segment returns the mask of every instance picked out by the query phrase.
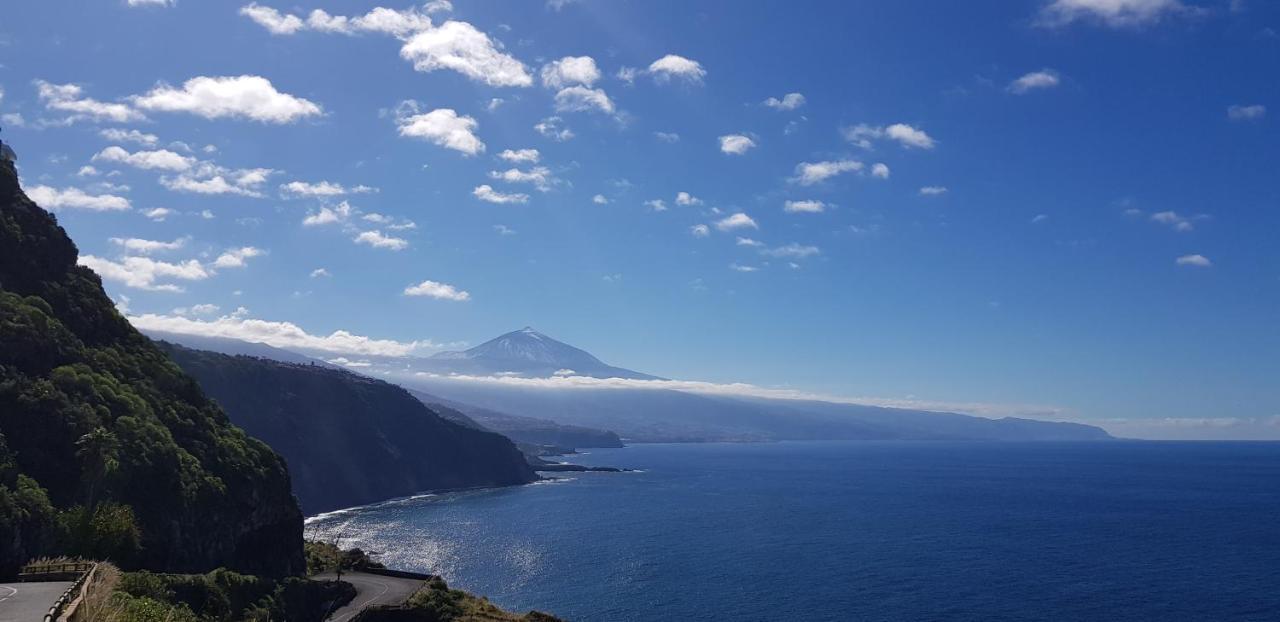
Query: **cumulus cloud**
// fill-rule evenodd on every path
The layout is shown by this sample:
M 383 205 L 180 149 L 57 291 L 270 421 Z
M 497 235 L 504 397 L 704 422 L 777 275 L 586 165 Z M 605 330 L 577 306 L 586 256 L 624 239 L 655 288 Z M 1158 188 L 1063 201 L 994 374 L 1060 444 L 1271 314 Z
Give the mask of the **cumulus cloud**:
M 452 5 L 446 1 L 429 3 L 421 13 L 414 7 L 400 11 L 378 7 L 361 16 L 351 17 L 331 14 L 319 9 L 311 11 L 305 19 L 295 15 L 282 13 L 276 9 L 252 3 L 241 8 L 240 14 L 250 19 L 275 35 L 292 35 L 305 30 L 337 34 L 353 35 L 363 33 L 379 33 L 403 38 L 415 32 L 431 28 L 432 23 L 425 13 L 452 9 Z
M 669 54 L 649 64 L 648 73 L 653 76 L 656 81 L 661 82 L 677 79 L 692 83 L 700 84 L 707 73 L 699 62 L 677 55 Z
M 1031 91 L 1047 89 L 1055 87 L 1060 84 L 1060 78 L 1057 72 L 1051 69 L 1045 69 L 1027 73 L 1013 81 L 1005 89 L 1013 94 L 1025 94 Z
M 1227 115 L 1230 120 L 1239 121 L 1257 120 L 1265 117 L 1266 111 L 1266 106 L 1259 104 L 1251 105 L 1230 105 L 1227 110 Z
M 608 204 L 609 200 L 605 196 L 601 194 L 597 194 L 592 197 L 592 203 L 599 205 Z
M 1116 28 L 1145 26 L 1159 21 L 1167 17 L 1196 14 L 1198 11 L 1178 0 L 1053 0 L 1040 11 L 1038 22 L 1040 26 L 1053 27 L 1065 26 L 1080 21 L 1093 22 Z
M 554 104 L 557 112 L 600 112 L 612 115 L 615 111 L 614 103 L 602 89 L 593 89 L 582 86 L 570 86 L 561 90 L 555 95 Z
M 145 115 L 123 103 L 104 102 L 83 96 L 83 88 L 75 84 L 55 84 L 42 80 L 36 80 L 37 95 L 47 109 L 70 114 L 62 121 L 70 123 L 86 120 L 124 123 L 145 120 Z
M 310 278 L 317 278 L 328 277 L 332 276 L 328 270 L 324 268 L 318 268 L 310 271 Z
M 738 212 L 719 220 L 715 222 L 715 227 L 721 231 L 729 231 L 747 228 L 754 229 L 759 229 L 758 224 L 749 216 L 744 213 Z
M 343 201 L 334 207 L 323 206 L 317 211 L 309 213 L 302 221 L 304 227 L 319 226 L 344 222 L 348 220 L 352 215 L 354 210 L 347 201 Z
M 797 165 L 795 169 L 795 176 L 790 180 L 804 186 L 817 184 L 837 175 L 848 172 L 857 172 L 863 170 L 864 166 L 860 161 L 844 159 L 836 161 L 825 161 L 813 163 L 803 162 Z
M 731 134 L 718 137 L 721 152 L 727 154 L 736 155 L 740 155 L 757 146 L 754 140 L 746 135 L 738 134 Z
M 826 205 L 823 201 L 815 200 L 787 200 L 784 204 L 784 211 L 788 213 L 820 213 L 826 210 Z
M 247 260 L 251 258 L 263 255 L 266 251 L 253 247 L 242 247 L 240 248 L 230 249 L 219 255 L 213 263 L 213 267 L 218 268 L 241 268 L 247 266 Z
M 126 5 L 130 7 L 144 7 L 148 6 L 169 7 L 176 5 L 176 0 L 126 0 Z
M 1212 266 L 1212 262 L 1206 257 L 1200 254 L 1191 254 L 1178 257 L 1175 261 L 1176 265 L 1183 266 L 1203 267 L 1206 268 Z
M 703 201 L 687 192 L 682 191 L 678 192 L 675 200 L 677 205 L 686 206 L 691 206 L 702 205 Z
M 363 185 L 359 185 L 352 187 L 347 187 L 338 183 L 326 181 L 313 182 L 293 181 L 280 186 L 281 194 L 290 197 L 331 197 L 349 194 L 360 194 L 377 192 L 376 188 Z
M 546 64 L 541 69 L 541 81 L 546 88 L 559 89 L 574 85 L 591 86 L 601 78 L 601 74 L 593 58 L 589 56 L 581 56 L 577 57 L 568 56 Z
M 407 40 L 401 50 L 401 56 L 412 63 L 417 71 L 428 72 L 444 69 L 453 70 L 471 79 L 493 86 L 505 86 L 524 87 L 532 85 L 533 80 L 523 63 L 502 51 L 501 44 L 466 22 L 448 21 L 440 26 L 416 33 Z
M 382 248 L 397 251 L 402 250 L 410 245 L 406 239 L 385 235 L 380 230 L 372 230 L 361 232 L 352 240 L 358 244 L 366 244 L 375 248 Z
M 135 129 L 125 130 L 117 128 L 108 128 L 100 131 L 99 134 L 104 139 L 114 142 L 131 142 L 145 146 L 153 146 L 157 144 L 159 139 L 156 135 L 142 132 Z
M 734 271 L 746 273 L 756 272 L 760 269 L 756 266 L 737 264 L 739 263 L 731 263 L 729 266 L 730 269 Z
M 676 143 L 680 141 L 680 134 L 673 132 L 663 132 L 659 131 L 654 133 L 655 138 L 660 141 L 667 143 Z
M 890 169 L 885 163 L 874 163 L 870 170 L 872 176 L 877 178 L 886 179 L 890 177 Z
M 467 291 L 461 290 L 451 285 L 430 280 L 425 280 L 420 283 L 406 287 L 403 293 L 407 296 L 419 296 L 442 300 L 460 302 L 470 300 L 471 296 Z
M 644 202 L 644 206 L 651 208 L 653 211 L 658 212 L 666 211 L 668 209 L 663 199 L 651 199 Z
M 278 91 L 267 78 L 251 75 L 212 77 L 201 76 L 189 79 L 179 88 L 161 84 L 147 93 L 131 98 L 134 105 L 147 111 L 179 112 L 193 114 L 207 119 L 244 118 L 263 123 L 285 124 L 323 114 L 320 106 L 308 100 Z
M 429 340 L 403 341 L 371 338 L 339 329 L 327 335 L 313 335 L 293 323 L 262 320 L 247 317 L 248 311 L 242 308 L 233 313 L 209 321 L 175 316 L 148 314 L 127 317 L 129 321 L 139 329 L 180 334 L 228 338 L 257 343 L 263 343 L 276 347 L 303 351 L 371 356 L 405 357 L 437 350 L 441 347 Z
M 193 158 L 167 150 L 140 151 L 132 153 L 118 146 L 111 146 L 104 149 L 92 157 L 90 161 L 99 162 L 109 162 L 123 164 L 141 169 L 180 172 L 189 170 L 197 160 Z
M 904 123 L 896 123 L 885 127 L 865 124 L 842 128 L 841 133 L 847 141 L 865 149 L 871 149 L 875 140 L 887 139 L 897 142 L 903 147 L 910 148 L 932 149 L 936 145 L 936 141 L 923 130 Z
M 130 201 L 126 198 L 109 194 L 92 195 L 74 187 L 68 187 L 59 189 L 43 185 L 39 185 L 27 190 L 27 195 L 35 202 L 42 207 L 49 210 L 66 209 L 81 209 L 93 211 L 123 211 L 131 209 Z
M 485 144 L 474 134 L 478 127 L 478 122 L 470 116 L 459 116 L 455 110 L 444 108 L 421 114 L 414 114 L 418 111 L 416 102 L 408 101 L 403 103 L 397 116 L 398 132 L 402 136 L 426 140 L 440 146 L 458 151 L 468 156 L 473 156 L 485 151 Z
M 690 227 L 690 232 L 694 237 L 703 238 L 710 236 L 710 228 L 704 224 L 698 224 Z
M 540 152 L 536 149 L 529 148 L 516 150 L 506 149 L 500 153 L 498 157 L 509 162 L 516 163 L 525 163 L 536 164 L 540 159 Z
M 170 242 L 157 241 L 138 238 L 126 238 L 112 237 L 109 241 L 121 247 L 128 253 L 145 255 L 155 253 L 173 251 L 183 248 L 190 238 L 186 237 L 176 239 Z
M 564 142 L 576 136 L 570 129 L 562 125 L 562 119 L 557 116 L 553 116 L 542 119 L 539 123 L 535 124 L 534 129 L 541 135 L 557 142 Z
M 774 97 L 770 97 L 763 102 L 764 105 L 777 110 L 786 111 L 794 110 L 802 106 L 806 103 L 806 99 L 804 95 L 797 92 L 785 94 L 781 99 Z
M 184 291 L 181 286 L 171 283 L 159 283 L 160 280 L 174 280 L 197 281 L 209 278 L 213 273 L 198 261 L 194 259 L 176 263 L 165 262 L 139 256 L 128 256 L 115 261 L 91 255 L 81 255 L 78 261 L 79 264 L 92 270 L 105 280 L 117 282 L 132 288 L 151 291 L 180 292 Z
M 750 238 L 742 237 L 736 237 L 736 245 L 741 246 L 757 248 L 764 246 L 763 242 Z
M 503 171 L 490 171 L 488 176 L 492 179 L 512 183 L 528 183 L 534 185 L 537 190 L 544 192 L 549 191 L 552 187 L 561 182 L 552 173 L 549 168 L 542 166 L 537 166 L 525 171 L 514 168 Z
M 1182 232 L 1192 231 L 1194 226 L 1191 220 L 1173 211 L 1164 211 L 1151 214 L 1150 219 L 1154 222 L 1170 227 L 1177 231 Z
M 948 188 L 941 186 L 924 186 L 919 189 L 919 194 L 923 196 L 936 196 L 944 194 L 948 192 Z
M 495 190 L 489 185 L 485 184 L 477 187 L 473 190 L 473 195 L 480 200 L 497 204 L 523 204 L 528 202 L 529 198 L 529 194 L 519 193 L 503 193 Z
M 157 222 L 162 222 L 169 216 L 170 216 L 175 212 L 167 208 L 159 207 L 146 210 L 142 213 L 147 218 Z

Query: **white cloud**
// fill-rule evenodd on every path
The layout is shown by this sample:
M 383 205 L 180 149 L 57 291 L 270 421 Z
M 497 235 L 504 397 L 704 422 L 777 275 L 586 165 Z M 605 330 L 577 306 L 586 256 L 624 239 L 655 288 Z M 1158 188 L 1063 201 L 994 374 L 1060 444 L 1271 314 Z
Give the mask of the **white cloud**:
M 483 82 L 491 86 L 509 86 L 524 87 L 532 85 L 533 81 L 524 64 L 501 50 L 501 45 L 467 22 L 447 21 L 439 27 L 416 33 L 406 41 L 400 53 L 403 58 L 413 63 L 415 69 L 424 72 L 446 69 L 456 71 L 473 80 Z
M 196 159 L 167 150 L 139 151 L 132 154 L 118 146 L 111 146 L 104 149 L 92 157 L 90 161 L 99 162 L 110 162 L 124 164 L 137 168 L 151 170 L 160 170 L 180 172 L 189 170 L 196 163 Z
M 159 283 L 156 281 L 172 279 L 192 281 L 207 279 L 214 274 L 195 259 L 177 263 L 171 263 L 135 256 L 124 257 L 118 262 L 90 255 L 83 255 L 79 258 L 78 263 L 91 269 L 104 279 L 121 283 L 130 288 L 154 291 L 181 292 L 183 288 L 173 283 Z
M 408 101 L 402 104 L 403 113 L 398 115 L 397 122 L 401 136 L 424 139 L 436 145 L 455 150 L 471 157 L 485 151 L 485 144 L 474 134 L 479 124 L 472 116 L 460 116 L 452 109 L 438 109 L 422 114 L 408 114 L 417 111 L 417 102 Z
M 498 157 L 509 162 L 516 163 L 537 163 L 540 159 L 540 152 L 536 149 L 529 148 L 516 150 L 507 149 L 501 152 Z
M 299 17 L 289 14 L 283 14 L 274 8 L 262 6 L 255 3 L 252 3 L 241 8 L 239 12 L 265 28 L 273 35 L 291 35 L 306 28 L 306 23 Z
M 1176 265 L 1184 266 L 1205 267 L 1211 267 L 1212 263 L 1208 258 L 1203 255 L 1197 254 L 1190 254 L 1188 255 L 1180 256 L 1175 261 Z
M 582 86 L 570 86 L 559 91 L 554 97 L 555 110 L 559 112 L 601 112 L 612 115 L 615 111 L 615 107 L 612 101 L 602 89 L 592 89 Z
M 27 191 L 29 198 L 42 207 L 49 210 L 64 209 L 83 209 L 93 211 L 122 211 L 131 209 L 130 201 L 123 197 L 108 194 L 94 195 L 89 194 L 78 188 L 70 187 L 59 189 L 42 185 L 38 185 Z
M 764 246 L 763 242 L 750 238 L 742 237 L 736 237 L 736 245 L 741 246 L 757 248 Z
M 651 199 L 644 202 L 644 206 L 651 208 L 653 211 L 658 212 L 666 211 L 668 209 L 663 199 Z
M 187 80 L 180 89 L 162 84 L 145 94 L 131 98 L 135 106 L 149 111 L 184 112 L 210 119 L 233 118 L 245 118 L 264 123 L 286 124 L 308 117 L 322 115 L 321 107 L 311 101 L 278 91 L 267 78 L 250 75 L 214 77 L 200 76 Z
M 821 213 L 826 209 L 826 205 L 823 201 L 815 200 L 787 200 L 784 204 L 784 211 L 788 213 Z
M 471 296 L 467 291 L 460 290 L 451 285 L 429 280 L 425 280 L 420 283 L 406 287 L 403 295 L 410 296 L 423 296 L 441 300 L 460 302 L 470 300 Z
M 568 56 L 546 64 L 541 68 L 541 79 L 544 86 L 558 90 L 573 85 L 591 86 L 601 78 L 601 74 L 593 58 L 586 56 L 573 57 Z
M 487 202 L 499 204 L 522 204 L 527 203 L 529 199 L 529 195 L 522 193 L 503 193 L 495 190 L 490 186 L 486 184 L 476 187 L 473 191 L 473 195 L 477 198 Z
M 327 206 L 322 206 L 318 211 L 310 213 L 306 216 L 302 222 L 303 226 L 318 226 L 343 222 L 347 221 L 353 213 L 353 209 L 347 201 L 343 201 L 337 205 L 331 208 Z
M 331 277 L 331 273 L 325 268 L 318 268 L 313 270 L 310 274 L 310 278 L 314 278 Z
M 873 126 L 866 124 L 859 124 L 855 126 L 841 128 L 841 134 L 849 142 L 865 149 L 871 149 L 874 140 L 885 139 L 893 140 L 905 147 L 912 148 L 932 149 L 937 143 L 924 131 L 903 123 L 896 123 L 886 127 Z
M 1031 91 L 1053 88 L 1060 84 L 1060 78 L 1057 72 L 1051 69 L 1045 69 L 1027 73 L 1010 83 L 1007 87 L 1008 91 L 1015 94 L 1025 94 Z
M 104 139 L 115 142 L 131 142 L 145 146 L 153 146 L 157 144 L 159 139 L 156 135 L 141 132 L 135 129 L 125 130 L 117 128 L 108 128 L 100 131 L 99 134 Z
M 1194 226 L 1190 219 L 1182 216 L 1173 211 L 1164 211 L 1151 214 L 1150 219 L 1153 221 L 1170 227 L 1177 231 L 1182 232 L 1192 231 Z
M 884 179 L 890 178 L 890 169 L 885 163 L 874 163 L 870 170 L 872 176 Z
M 796 166 L 795 175 L 791 180 L 802 185 L 813 185 L 845 172 L 855 172 L 860 171 L 865 167 L 861 161 L 845 160 L 815 162 L 817 163 L 802 162 Z
M 360 232 L 353 240 L 355 242 L 359 244 L 366 244 L 376 248 L 383 248 L 395 251 L 399 251 L 409 246 L 408 240 L 385 235 L 378 230 Z
M 305 19 L 291 14 L 284 14 L 273 8 L 252 3 L 240 9 L 240 14 L 259 24 L 275 35 L 292 35 L 304 30 L 309 30 L 326 33 L 352 35 L 363 33 L 380 33 L 403 38 L 415 32 L 430 29 L 432 25 L 430 17 L 414 8 L 401 11 L 379 7 L 362 16 L 351 17 L 331 14 L 319 9 L 311 11 Z M 451 4 L 446 1 L 429 3 L 424 8 L 426 14 L 441 10 L 451 10 Z
M 169 7 L 176 5 L 176 0 L 127 0 L 126 2 L 127 6 L 132 7 L 152 6 Z
M 94 167 L 89 165 L 85 165 L 78 170 L 76 174 L 79 177 L 91 177 L 99 175 L 100 171 Z
M 242 248 L 229 249 L 217 257 L 213 264 L 214 268 L 237 268 L 246 267 L 248 259 L 265 254 L 265 251 L 254 247 L 240 247 Z
M 608 204 L 609 200 L 605 196 L 601 194 L 597 194 L 592 197 L 592 203 L 599 205 Z
M 149 209 L 142 213 L 144 216 L 154 221 L 161 222 L 174 213 L 173 210 L 166 208 L 161 207 Z
M 216 175 L 204 179 L 183 175 L 173 178 L 163 177 L 159 180 L 162 186 L 174 191 L 209 195 L 232 194 L 253 197 L 260 197 L 263 195 L 252 186 L 241 183 L 239 179 L 228 180 L 222 175 Z
M 1228 107 L 1227 115 L 1230 120 L 1253 120 L 1262 119 L 1266 113 L 1266 106 L 1259 104 L 1252 105 L 1232 105 Z
M 678 133 L 670 132 L 663 132 L 659 131 L 654 133 L 654 136 L 660 141 L 668 143 L 676 143 L 680 141 L 680 136 Z
M 794 110 L 802 106 L 806 103 L 806 99 L 804 95 L 796 92 L 786 94 L 783 98 L 770 97 L 762 103 L 766 106 L 778 110 L 787 111 Z
M 552 187 L 561 182 L 551 172 L 549 168 L 541 166 L 537 166 L 525 171 L 514 168 L 503 171 L 489 171 L 489 178 L 510 183 L 531 183 L 540 191 L 544 192 L 549 191 Z
M 360 185 L 349 188 L 337 183 L 327 181 L 313 182 L 294 181 L 279 186 L 283 195 L 294 197 L 329 197 L 350 194 L 360 194 L 377 192 L 376 188 Z
M 212 320 L 200 320 L 182 317 L 147 314 L 126 318 L 138 329 L 182 334 L 229 338 L 270 345 L 281 348 L 340 354 L 399 357 L 415 355 L 439 349 L 439 345 L 427 340 L 405 342 L 367 337 L 340 330 L 324 335 L 312 335 L 293 323 L 261 320 L 246 317 L 247 310 L 240 308 L 234 313 Z
M 948 192 L 948 188 L 941 186 L 927 186 L 919 188 L 919 194 L 923 196 L 936 196 L 944 194 Z
M 1093 21 L 1112 27 L 1137 27 L 1154 23 L 1168 16 L 1199 13 L 1198 11 L 1184 4 L 1179 0 L 1054 0 L 1041 10 L 1038 21 L 1039 25 L 1051 27 L 1064 26 L 1077 21 Z
M 703 201 L 687 192 L 682 191 L 677 193 L 676 199 L 675 201 L 677 205 L 686 206 L 691 206 L 702 205 Z
M 746 228 L 757 229 L 759 228 L 758 224 L 750 217 L 744 213 L 739 212 L 721 219 L 715 223 L 715 227 L 721 231 L 728 231 Z
M 731 263 L 729 266 L 730 269 L 738 272 L 749 273 L 758 271 L 760 269 L 758 267 L 747 265 L 743 265 L 735 263 Z
M 1032 218 L 1031 221 L 1032 224 L 1038 224 L 1043 222 L 1049 219 L 1049 216 L 1046 214 L 1038 214 Z
M 694 237 L 703 238 L 710 236 L 710 228 L 704 224 L 698 224 L 690 227 L 690 232 Z
M 761 250 L 762 254 L 778 258 L 793 258 L 802 259 L 821 253 L 818 247 L 810 245 L 801 245 L 797 243 L 791 243 L 784 246 Z
M 701 83 L 707 72 L 698 62 L 678 55 L 669 54 L 649 64 L 648 71 L 657 81 L 662 82 L 675 78 L 684 80 L 691 83 Z
M 629 86 L 633 86 L 635 78 L 639 75 L 640 71 L 639 69 L 632 67 L 622 67 L 616 72 L 615 76 L 621 81 L 625 83 Z
M 571 130 L 561 125 L 562 119 L 557 116 L 551 116 L 543 119 L 533 127 L 539 134 L 543 136 L 559 142 L 564 142 L 576 136 Z
M 516 235 L 517 231 L 505 225 L 501 224 L 493 225 L 494 230 L 500 235 L 506 236 L 509 235 Z
M 742 155 L 752 148 L 756 147 L 755 141 L 746 135 L 736 134 L 731 135 L 723 135 L 718 138 L 721 151 L 726 154 L 738 155 Z
M 218 312 L 221 308 L 217 305 L 208 303 L 194 305 L 190 307 L 179 307 L 172 310 L 172 313 L 179 316 L 192 316 L 211 315 Z
M 440 12 L 452 12 L 454 8 L 450 0 L 432 0 L 423 5 L 423 11 L 429 14 Z
M 84 120 L 105 121 L 123 123 L 144 120 L 146 116 L 125 104 L 104 102 L 83 96 L 83 89 L 75 84 L 53 84 L 43 80 L 36 80 L 37 95 L 47 109 L 71 114 L 64 121 L 70 123 Z
M 138 238 L 125 238 L 113 237 L 109 240 L 115 244 L 121 246 L 126 252 L 145 255 L 160 252 L 166 252 L 176 250 L 183 248 L 190 238 L 186 237 L 176 239 L 171 242 L 166 242 L 150 240 Z

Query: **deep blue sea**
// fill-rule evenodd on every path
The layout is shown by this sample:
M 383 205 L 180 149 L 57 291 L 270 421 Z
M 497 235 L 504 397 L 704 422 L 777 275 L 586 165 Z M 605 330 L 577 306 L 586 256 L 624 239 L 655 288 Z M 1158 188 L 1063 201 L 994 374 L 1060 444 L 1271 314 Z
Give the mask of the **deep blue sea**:
M 374 550 L 390 566 L 443 574 L 451 585 L 473 591 L 513 610 L 539 609 L 576 621 L 725 620 L 1280 620 L 1280 443 L 1061 443 L 813 442 L 809 443 L 640 445 L 574 457 L 579 463 L 628 467 L 639 472 L 567 474 L 562 480 L 513 488 L 416 497 L 324 515 L 308 522 L 312 538 L 345 532 L 344 545 Z

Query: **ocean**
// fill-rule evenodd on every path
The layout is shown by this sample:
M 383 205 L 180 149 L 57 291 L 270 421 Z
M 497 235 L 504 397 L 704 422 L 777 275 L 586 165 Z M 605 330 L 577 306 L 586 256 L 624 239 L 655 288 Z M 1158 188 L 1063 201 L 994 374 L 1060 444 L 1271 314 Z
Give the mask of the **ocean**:
M 574 462 L 637 469 L 626 473 L 567 473 L 560 479 L 520 487 L 418 496 L 309 518 L 308 538 L 344 537 L 341 544 L 371 550 L 390 567 L 429 572 L 513 610 L 539 609 L 575 621 L 737 620 L 1280 620 L 1280 443 L 1119 443 L 827 442 L 641 445 L 574 456 Z

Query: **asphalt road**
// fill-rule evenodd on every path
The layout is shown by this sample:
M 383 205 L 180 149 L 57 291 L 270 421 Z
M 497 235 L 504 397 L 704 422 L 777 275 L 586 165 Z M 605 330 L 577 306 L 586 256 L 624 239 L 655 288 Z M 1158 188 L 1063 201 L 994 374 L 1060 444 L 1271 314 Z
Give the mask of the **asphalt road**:
M 70 582 L 35 582 L 31 583 L 18 583 L 0 584 L 0 622 L 40 622 L 51 606 L 73 584 Z
M 342 580 L 351 583 L 357 591 L 355 598 L 347 605 L 337 610 L 327 619 L 331 622 L 346 622 L 365 608 L 372 605 L 396 605 L 404 603 L 424 582 L 420 580 L 389 577 L 359 572 L 343 572 Z M 319 580 L 330 580 L 338 578 L 333 573 L 326 573 L 312 578 Z M 0 622 L 7 622 L 3 617 L 3 613 L 0 613 Z

